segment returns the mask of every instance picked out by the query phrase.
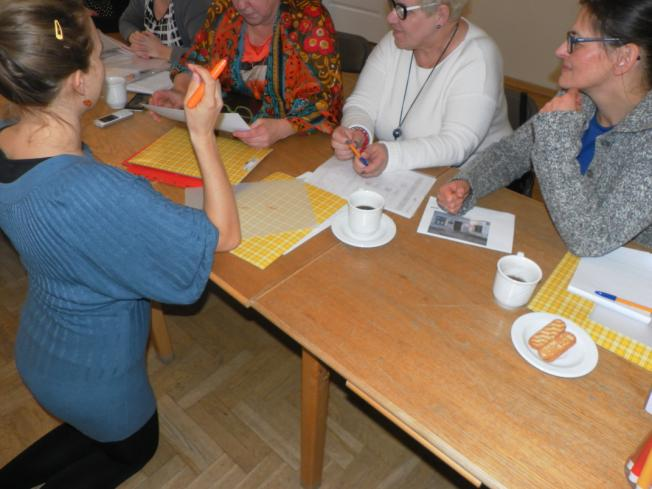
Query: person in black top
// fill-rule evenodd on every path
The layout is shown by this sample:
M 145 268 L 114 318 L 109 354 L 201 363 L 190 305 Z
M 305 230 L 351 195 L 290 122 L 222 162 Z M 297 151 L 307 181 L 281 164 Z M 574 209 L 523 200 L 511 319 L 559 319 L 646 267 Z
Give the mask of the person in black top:
M 108 33 L 119 32 L 119 19 L 130 1 L 128 0 L 84 0 L 85 7 L 91 11 L 92 18 L 97 28 L 103 32 Z

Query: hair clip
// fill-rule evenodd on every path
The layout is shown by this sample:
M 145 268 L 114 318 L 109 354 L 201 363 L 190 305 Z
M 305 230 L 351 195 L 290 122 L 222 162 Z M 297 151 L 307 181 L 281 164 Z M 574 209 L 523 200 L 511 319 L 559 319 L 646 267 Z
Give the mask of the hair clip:
M 54 30 L 56 39 L 60 41 L 64 39 L 63 31 L 60 23 L 58 19 L 54 19 Z

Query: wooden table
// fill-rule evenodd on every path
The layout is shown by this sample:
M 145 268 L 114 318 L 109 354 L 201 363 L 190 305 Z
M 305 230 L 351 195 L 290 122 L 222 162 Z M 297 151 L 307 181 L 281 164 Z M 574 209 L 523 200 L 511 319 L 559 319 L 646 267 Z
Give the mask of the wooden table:
M 585 378 L 565 379 L 545 374 L 526 363 L 511 344 L 510 332 L 513 321 L 528 310 L 505 311 L 494 303 L 491 290 L 499 253 L 416 234 L 420 211 L 412 221 L 393 216 L 399 230 L 394 241 L 378 249 L 358 249 L 344 245 L 333 247 L 309 265 L 256 300 L 253 307 L 302 345 L 302 481 L 307 488 L 320 484 L 325 429 L 329 367 L 344 377 L 352 390 L 474 483 L 496 488 L 559 488 L 626 487 L 623 470 L 626 459 L 652 426 L 652 420 L 642 407 L 652 381 L 652 374 L 599 347 L 599 366 Z M 546 278 L 566 251 L 541 204 L 504 189 L 480 201 L 482 206 L 517 214 L 514 251 L 522 251 L 541 265 Z
M 302 481 L 305 487 L 317 487 L 321 479 L 328 390 L 328 366 L 344 376 L 353 390 L 472 481 L 497 488 L 546 488 L 623 487 L 623 462 L 652 424 L 641 407 L 652 381 L 650 373 L 602 349 L 597 369 L 581 379 L 564 379 L 548 376 L 525 363 L 511 346 L 510 329 L 514 319 L 528 310 L 506 312 L 493 303 L 490 290 L 499 253 L 415 234 L 420 210 L 411 221 L 392 215 L 399 229 L 395 240 L 378 249 L 357 249 L 338 243 L 330 232 L 325 232 L 262 271 L 230 254 L 217 255 L 211 279 L 242 303 L 256 308 L 304 347 L 302 393 Z M 480 205 L 517 214 L 516 250 L 521 250 L 540 264 L 547 277 L 565 251 L 541 203 L 504 190 L 484 199 Z M 102 106 L 85 117 L 84 138 L 100 159 L 116 165 L 174 126 L 169 120 L 156 124 L 145 114 L 137 114 L 133 119 L 100 131 L 89 123 L 109 110 Z M 254 182 L 277 170 L 296 175 L 315 168 L 331 155 L 326 136 L 318 135 L 291 138 L 276 144 L 273 151 L 247 179 Z M 182 191 L 158 184 L 159 190 L 180 202 Z
M 263 271 L 229 253 L 216 254 L 210 279 L 246 307 L 250 307 L 255 299 L 302 268 L 339 243 L 330 232 L 323 232 L 289 254 L 281 257 Z M 98 158 L 107 163 L 118 166 L 134 154 L 164 134 L 178 123 L 166 120 L 156 123 L 147 113 L 136 113 L 134 117 L 104 129 L 93 126 L 94 119 L 112 111 L 101 100 L 97 107 L 85 114 L 83 121 L 83 137 Z M 322 133 L 308 136 L 295 136 L 276 143 L 272 152 L 247 176 L 246 181 L 258 181 L 275 172 L 279 171 L 295 176 L 315 169 L 332 155 L 329 137 Z M 169 362 L 174 357 L 160 305 L 153 304 L 152 315 L 153 342 L 162 361 Z M 184 202 L 183 190 L 165 184 L 154 184 L 155 188 L 176 202 Z M 434 175 L 442 173 L 444 168 L 431 171 Z

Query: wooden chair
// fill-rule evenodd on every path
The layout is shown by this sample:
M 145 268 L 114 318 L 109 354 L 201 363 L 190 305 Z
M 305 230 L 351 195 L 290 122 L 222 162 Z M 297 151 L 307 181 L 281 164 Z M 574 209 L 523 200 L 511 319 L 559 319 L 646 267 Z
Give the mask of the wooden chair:
M 368 56 L 374 46 L 363 37 L 359 35 L 341 32 L 336 32 L 335 41 L 336 39 L 336 49 L 340 54 L 342 72 L 360 73 Z
M 171 343 L 161 304 L 153 301 L 151 303 L 151 320 L 150 339 L 154 347 L 161 362 L 165 363 L 169 363 L 174 359 L 174 354 Z

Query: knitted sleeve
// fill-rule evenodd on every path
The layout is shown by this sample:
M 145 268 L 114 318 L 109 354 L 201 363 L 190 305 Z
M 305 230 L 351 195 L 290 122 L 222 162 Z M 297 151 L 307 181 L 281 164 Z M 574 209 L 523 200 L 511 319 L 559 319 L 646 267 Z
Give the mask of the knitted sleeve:
M 71 261 L 69 266 L 78 280 L 97 292 L 118 299 L 146 298 L 169 303 L 191 303 L 198 299 L 204 289 L 211 269 L 219 233 L 203 212 L 173 203 L 154 190 L 147 181 L 106 165 L 90 163 L 76 166 L 67 175 L 67 182 L 56 199 L 59 204 L 52 214 L 59 222 L 52 224 L 59 227 L 59 233 L 70 251 L 59 254 Z

